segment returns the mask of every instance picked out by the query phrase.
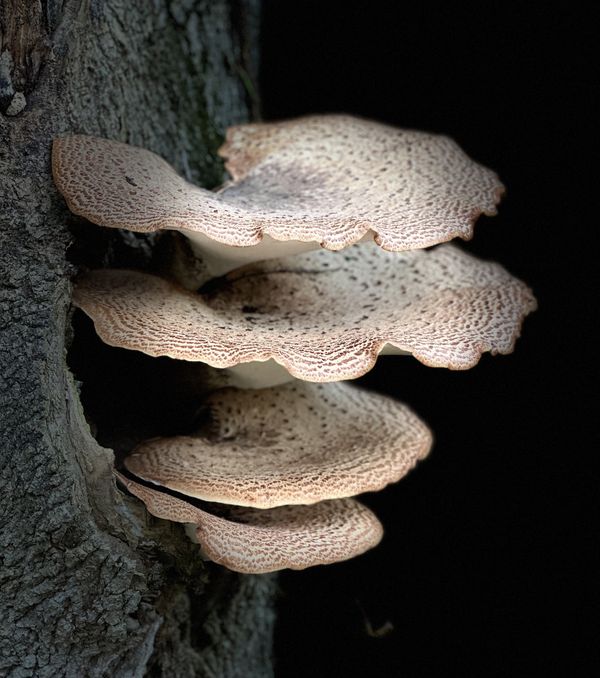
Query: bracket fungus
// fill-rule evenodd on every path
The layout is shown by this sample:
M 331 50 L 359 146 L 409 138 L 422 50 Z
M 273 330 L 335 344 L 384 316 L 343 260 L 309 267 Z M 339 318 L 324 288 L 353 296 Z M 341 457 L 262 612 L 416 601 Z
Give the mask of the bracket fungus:
M 270 572 L 286 568 L 298 570 L 313 566 L 346 560 L 361 554 L 378 544 L 383 534 L 382 526 L 374 514 L 366 507 L 353 499 L 342 499 L 320 502 L 310 506 L 287 506 L 266 510 L 231 507 L 227 518 L 214 515 L 183 500 L 146 487 L 116 472 L 117 479 L 135 496 L 145 503 L 148 512 L 159 518 L 189 525 L 188 534 L 201 545 L 203 556 L 236 572 L 257 574 Z
M 203 404 L 211 414 L 210 435 L 159 438 L 142 443 L 125 460 L 125 467 L 137 477 L 201 500 L 263 509 L 292 504 L 310 504 L 329 499 L 343 498 L 380 489 L 404 476 L 429 452 L 432 440 L 430 431 L 407 407 L 394 400 L 344 383 L 322 384 L 293 382 L 284 386 L 260 390 L 223 389 L 209 396 Z
M 319 251 L 281 260 L 270 260 L 234 271 L 207 294 L 194 294 L 156 276 L 130 270 L 97 270 L 80 279 L 74 294 L 74 303 L 93 319 L 98 333 L 107 344 L 190 361 L 201 361 L 217 368 L 230 368 L 244 362 L 274 360 L 296 378 L 319 383 L 357 378 L 371 369 L 383 348 L 410 353 L 428 366 L 468 369 L 476 364 L 483 352 L 511 353 L 524 317 L 536 307 L 530 289 L 495 263 L 484 262 L 447 243 L 431 250 L 390 253 L 365 242 L 339 253 Z
M 474 220 L 482 213 L 492 214 L 504 188 L 494 173 L 471 160 L 449 139 L 338 114 L 232 127 L 220 152 L 233 179 L 215 193 L 187 183 L 166 161 L 146 150 L 93 136 L 66 136 L 53 141 L 53 176 L 72 211 L 99 225 L 145 232 L 172 229 L 188 236 L 198 256 L 170 257 L 169 273 L 194 290 L 205 275 L 210 279 L 196 293 L 150 273 L 130 270 L 95 270 L 82 275 L 75 284 L 73 303 L 91 317 L 100 338 L 110 345 L 228 369 L 220 383 L 252 389 L 227 388 L 210 394 L 202 404 L 211 417 L 197 435 L 151 439 L 139 445 L 123 462 L 130 473 L 154 486 L 156 490 L 116 473 L 119 479 L 155 516 L 191 526 L 188 531 L 209 558 L 239 572 L 257 573 L 329 563 L 354 557 L 379 543 L 382 527 L 371 511 L 350 497 L 397 481 L 428 453 L 432 439 L 428 428 L 404 405 L 346 384 L 287 383 L 295 377 L 306 382 L 334 382 L 360 377 L 373 367 L 380 353 L 409 353 L 428 366 L 466 369 L 476 365 L 483 352 L 511 353 L 525 316 L 537 307 L 531 290 L 497 264 L 480 260 L 445 242 L 455 237 L 471 238 Z M 169 493 L 169 489 L 212 504 L 208 511 Z
M 80 135 L 60 137 L 54 140 L 52 165 L 55 183 L 73 212 L 103 226 L 148 232 L 165 229 L 179 230 L 190 239 L 215 276 L 248 262 L 289 255 L 321 247 L 337 250 L 371 237 L 386 250 L 399 251 L 430 246 L 457 237 L 469 239 L 479 214 L 493 215 L 504 188 L 495 173 L 470 159 L 452 140 L 443 136 L 391 127 L 380 123 L 344 115 L 322 115 L 275 123 L 254 123 L 230 128 L 220 152 L 233 179 L 216 193 L 188 183 L 167 162 L 150 151 L 112 140 Z

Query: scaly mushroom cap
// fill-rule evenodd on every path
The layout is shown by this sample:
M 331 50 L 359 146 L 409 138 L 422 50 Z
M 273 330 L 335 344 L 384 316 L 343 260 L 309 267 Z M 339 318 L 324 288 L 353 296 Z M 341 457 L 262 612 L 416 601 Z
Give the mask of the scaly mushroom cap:
M 74 290 L 74 302 L 94 320 L 97 332 L 107 344 L 185 360 L 202 361 L 219 368 L 272 358 L 297 378 L 320 382 L 357 378 L 371 369 L 385 344 L 410 353 L 426 365 L 464 370 L 476 364 L 483 352 L 511 353 L 523 319 L 536 305 L 531 291 L 497 264 L 481 261 L 448 244 L 430 251 L 418 250 L 392 255 L 366 242 L 339 253 L 319 251 L 245 267 L 229 275 L 216 289 L 203 295 L 190 293 L 158 277 L 128 270 L 97 270 L 84 277 Z
M 493 215 L 503 187 L 494 173 L 469 159 L 452 140 L 442 136 L 390 127 L 379 123 L 341 115 L 307 117 L 281 123 L 253 124 L 231 128 L 220 153 L 227 158 L 226 166 L 235 180 L 217 194 L 197 187 L 182 179 L 166 161 L 149 151 L 114 141 L 88 136 L 69 136 L 55 139 L 53 146 L 53 173 L 55 182 L 72 211 L 100 225 L 144 232 L 166 229 L 180 230 L 202 248 L 226 260 L 251 261 L 322 247 L 337 250 L 359 241 L 371 231 L 383 249 L 398 251 L 429 246 L 456 237 L 471 238 L 474 220 L 482 213 Z M 225 251 L 215 243 L 239 247 L 257 246 L 266 235 L 265 241 L 255 252 Z M 232 263 L 218 266 L 221 273 L 232 268 Z
M 361 554 L 378 544 L 383 534 L 383 528 L 373 513 L 354 499 L 342 499 L 323 502 L 309 506 L 288 506 L 267 510 L 232 508 L 228 519 L 213 515 L 182 500 L 136 483 L 116 472 L 118 478 L 132 494 L 142 500 L 151 514 L 162 519 L 194 525 L 197 539 L 205 555 L 215 562 L 237 572 L 259 574 L 288 568 L 298 570 L 313 566 L 346 560 Z
M 283 505 L 307 504 L 379 490 L 388 484 L 397 481 L 428 453 L 432 440 L 430 431 L 407 407 L 391 399 L 344 383 L 314 384 L 295 382 L 284 386 L 256 391 L 225 389 L 211 395 L 204 404 L 211 413 L 212 436 L 159 438 L 141 444 L 124 462 L 128 470 L 140 478 L 202 500 L 264 509 Z
M 277 239 L 315 240 L 327 248 L 336 250 L 357 242 L 370 230 L 374 231 L 376 242 L 386 250 L 395 251 L 427 247 L 456 237 L 471 238 L 475 219 L 482 213 L 493 215 L 504 188 L 494 172 L 474 162 L 448 137 L 402 129 L 346 115 L 317 115 L 275 123 L 254 123 L 229 128 L 225 143 L 219 151 L 235 183 L 221 193 L 228 203 L 248 207 L 259 202 L 265 220 L 264 231 Z

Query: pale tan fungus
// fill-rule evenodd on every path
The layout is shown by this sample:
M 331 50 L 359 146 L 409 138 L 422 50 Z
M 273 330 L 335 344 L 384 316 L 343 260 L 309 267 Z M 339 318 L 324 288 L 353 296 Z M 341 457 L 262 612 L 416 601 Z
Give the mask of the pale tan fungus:
M 96 270 L 81 278 L 74 292 L 74 303 L 91 317 L 102 340 L 111 345 L 192 361 L 202 361 L 220 369 L 243 363 L 273 359 L 296 377 L 308 381 L 323 382 L 357 378 L 371 369 L 385 345 L 411 353 L 425 365 L 465 370 L 476 364 L 484 351 L 503 354 L 512 352 L 523 318 L 537 306 L 530 289 L 496 263 L 481 261 L 448 243 L 437 248 L 391 254 L 367 242 L 338 253 L 318 251 L 283 260 L 271 260 L 239 269 L 220 282 L 209 294 L 193 294 L 158 277 L 129 270 Z
M 346 560 L 361 554 L 378 544 L 383 534 L 383 528 L 373 513 L 354 499 L 341 499 L 322 502 L 309 506 L 286 506 L 268 510 L 232 507 L 228 519 L 216 516 L 168 494 L 148 488 L 115 472 L 118 479 L 132 494 L 144 502 L 148 511 L 157 518 L 194 525 L 195 536 L 205 555 L 213 561 L 237 572 L 259 574 L 288 568 L 296 570 Z
M 470 239 L 475 221 L 481 213 L 492 215 L 504 189 L 496 174 L 473 161 L 448 137 L 394 127 L 345 115 L 318 115 L 283 122 L 251 124 L 231 128 L 220 151 L 234 180 L 217 193 L 194 186 L 178 175 L 168 163 L 150 151 L 111 140 L 77 134 L 54 139 L 52 164 L 55 183 L 72 211 L 99 225 L 145 232 L 167 229 L 179 230 L 194 242 L 216 276 L 250 261 L 289 255 L 321 247 L 337 250 L 372 236 L 385 250 L 398 251 L 426 247 L 458 237 Z
M 345 383 L 317 384 L 296 381 L 284 386 L 260 390 L 223 389 L 209 396 L 202 404 L 210 413 L 210 428 L 204 436 L 160 438 L 141 443 L 125 461 L 126 468 L 137 477 L 202 500 L 264 509 L 283 505 L 310 504 L 325 500 L 348 497 L 369 491 L 377 491 L 403 477 L 429 452 L 433 440 L 430 431 L 409 408 L 394 400 Z

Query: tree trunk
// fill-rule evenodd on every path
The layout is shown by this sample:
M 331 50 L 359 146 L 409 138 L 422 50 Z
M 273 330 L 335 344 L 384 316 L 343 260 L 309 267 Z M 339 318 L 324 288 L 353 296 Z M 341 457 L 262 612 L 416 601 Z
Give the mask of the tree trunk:
M 161 521 L 149 522 L 139 504 L 118 493 L 112 479 L 113 454 L 92 437 L 80 400 L 79 388 L 67 366 L 66 355 L 71 343 L 70 279 L 77 271 L 78 242 L 70 228 L 77 224 L 53 186 L 50 169 L 51 140 L 60 134 L 87 133 L 125 141 L 158 152 L 190 179 L 206 186 L 220 183 L 223 172 L 215 154 L 226 126 L 244 120 L 253 104 L 252 83 L 258 10 L 254 0 L 4 0 L 0 6 L 0 458 L 0 675 L 13 677 L 106 676 L 271 676 L 274 578 L 236 575 L 216 567 L 207 568 L 180 528 Z M 119 238 L 125 263 L 148 256 L 150 238 L 113 233 L 83 242 L 83 250 L 98 241 L 102 250 L 92 255 L 106 263 Z M 99 233 L 98 227 L 86 226 L 86 233 Z

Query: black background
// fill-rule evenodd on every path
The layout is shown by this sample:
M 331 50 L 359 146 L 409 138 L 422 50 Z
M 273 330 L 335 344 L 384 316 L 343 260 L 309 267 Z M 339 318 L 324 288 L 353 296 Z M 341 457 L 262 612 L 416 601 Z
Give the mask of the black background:
M 514 355 L 484 358 L 467 373 L 430 369 L 409 358 L 384 357 L 361 383 L 408 402 L 433 428 L 437 441 L 429 459 L 397 485 L 364 498 L 383 521 L 387 533 L 379 548 L 351 562 L 282 575 L 276 643 L 277 676 L 530 676 L 534 671 L 570 676 L 591 675 L 584 668 L 597 648 L 597 616 L 585 619 L 598 586 L 588 576 L 598 555 L 590 524 L 595 515 L 589 496 L 599 480 L 591 465 L 599 441 L 581 436 L 584 427 L 596 424 L 598 398 L 593 396 L 595 299 L 593 282 L 598 280 L 593 253 L 598 218 L 592 216 L 597 198 L 591 145 L 596 140 L 587 108 L 591 106 L 592 23 L 573 6 L 551 11 L 547 5 L 484 3 L 473 5 L 391 2 L 264 2 L 261 85 L 264 118 L 269 120 L 316 112 L 341 111 L 452 136 L 472 157 L 497 171 L 509 190 L 495 219 L 480 218 L 474 239 L 463 247 L 483 257 L 498 260 L 533 287 L 541 308 L 526 321 Z M 381 637 L 371 637 L 366 626 L 380 627 L 388 621 L 394 629 Z

